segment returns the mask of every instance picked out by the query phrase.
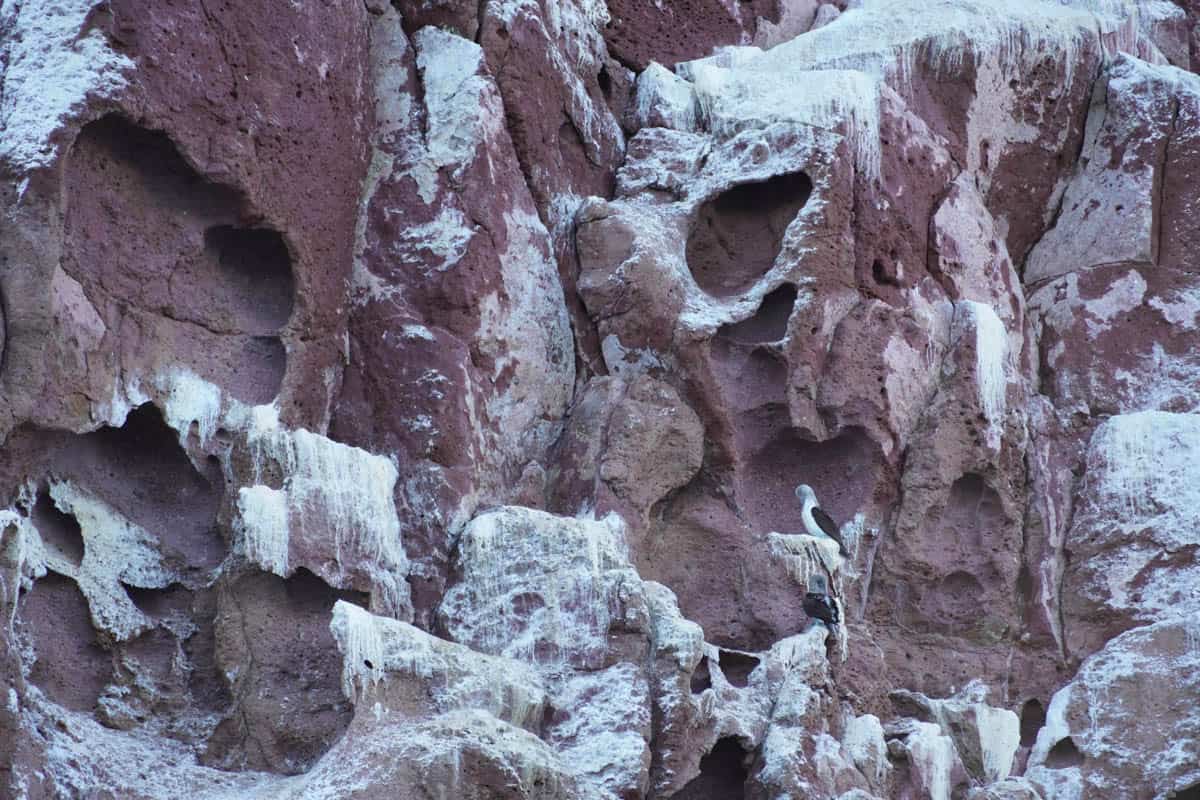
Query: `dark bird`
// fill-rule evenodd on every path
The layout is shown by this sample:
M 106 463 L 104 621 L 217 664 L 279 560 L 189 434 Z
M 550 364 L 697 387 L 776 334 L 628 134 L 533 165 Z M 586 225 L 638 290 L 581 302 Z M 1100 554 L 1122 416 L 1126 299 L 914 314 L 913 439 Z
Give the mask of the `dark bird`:
M 828 592 L 828 587 L 824 576 L 817 575 L 810 578 L 802 607 L 807 616 L 825 623 L 827 627 L 837 625 L 840 621 L 840 616 L 836 600 Z
M 838 624 L 840 620 L 836 604 L 830 596 L 825 594 L 809 592 L 805 596 L 803 603 L 803 609 L 809 617 L 820 621 L 829 626 Z
M 796 487 L 795 494 L 802 504 L 802 521 L 806 533 L 817 538 L 829 538 L 837 543 L 840 555 L 844 558 L 848 557 L 848 552 L 842 539 L 838 527 L 830 516 L 817 505 L 817 500 L 813 490 L 808 484 L 803 484 Z

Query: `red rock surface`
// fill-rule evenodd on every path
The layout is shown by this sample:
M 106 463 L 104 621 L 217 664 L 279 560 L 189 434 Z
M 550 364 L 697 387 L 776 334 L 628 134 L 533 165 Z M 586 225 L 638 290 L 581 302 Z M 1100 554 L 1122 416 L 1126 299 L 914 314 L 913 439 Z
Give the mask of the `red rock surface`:
M 1197 249 L 1200 9 L 1188 2 L 688 0 L 536 0 L 256 3 L 29 0 L 0 6 L 0 701 L 0 797 L 243 798 L 841 798 L 1164 798 L 1200 792 L 1196 681 L 1200 476 Z M 812 486 L 849 550 L 805 533 L 797 485 Z M 800 604 L 816 575 L 837 595 L 843 621 L 832 630 L 806 619 Z

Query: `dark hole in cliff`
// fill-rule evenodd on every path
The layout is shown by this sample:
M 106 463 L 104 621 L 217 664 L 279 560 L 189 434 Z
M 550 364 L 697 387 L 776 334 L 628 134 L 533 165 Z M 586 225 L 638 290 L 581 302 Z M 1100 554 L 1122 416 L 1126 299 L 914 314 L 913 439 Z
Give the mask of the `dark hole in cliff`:
M 743 448 L 751 454 L 738 477 L 737 486 L 738 505 L 757 530 L 794 533 L 801 531 L 800 504 L 794 493 L 796 486 L 805 483 L 813 487 L 821 505 L 840 527 L 866 504 L 874 487 L 883 460 L 878 448 L 860 428 L 850 428 L 830 441 L 812 442 L 793 429 L 772 430 L 768 427 L 761 431 L 739 430 Z
M 602 67 L 599 72 L 597 78 L 598 84 L 603 96 L 607 99 L 611 99 L 613 87 L 611 77 L 607 67 Z
M 359 604 L 367 602 L 363 593 L 334 589 L 313 573 L 300 568 L 288 579 L 257 571 L 245 575 L 221 592 L 215 623 L 215 635 L 230 661 L 216 665 L 226 672 L 236 667 L 238 672 L 231 687 L 234 695 L 241 698 L 237 713 L 222 721 L 210 739 L 205 762 L 226 770 L 261 770 L 294 775 L 307 770 L 346 731 L 354 710 L 341 693 L 341 657 L 328 626 L 333 604 L 340 599 Z
M 956 480 L 952 486 L 945 507 L 932 510 L 925 524 L 927 529 L 936 532 L 936 540 L 945 543 L 946 552 L 952 563 L 962 564 L 966 571 L 953 573 L 942 580 L 936 591 L 926 592 L 922 611 L 927 620 L 950 624 L 970 624 L 988 610 L 981 607 L 982 595 L 977 576 L 986 577 L 992 566 L 992 553 L 1005 546 L 1006 519 L 998 493 L 979 474 L 967 473 Z
M 35 582 L 22 599 L 19 607 L 20 633 L 32 641 L 36 657 L 29 679 L 43 691 L 50 700 L 72 710 L 86 712 L 92 711 L 103 688 L 110 679 L 112 670 L 111 656 L 98 644 L 92 625 L 88 603 L 73 580 L 54 573 L 49 573 Z
M 84 554 L 84 542 L 80 527 L 75 517 L 58 510 L 47 489 L 41 489 L 38 493 L 32 513 L 32 520 L 44 544 L 71 564 L 77 567 L 81 564 Z
M 1045 708 L 1038 699 L 1029 699 L 1022 707 L 1020 718 L 1020 744 L 1024 747 L 1031 747 L 1035 742 L 1039 731 L 1044 726 L 1046 717 Z
M 82 285 L 84 294 L 106 314 L 105 323 L 113 327 L 126 317 L 144 339 L 160 341 L 160 350 L 169 350 L 176 362 L 249 404 L 269 401 L 277 395 L 283 372 L 277 362 L 283 351 L 281 342 L 267 349 L 246 343 L 254 337 L 275 337 L 291 315 L 295 289 L 291 256 L 279 232 L 260 225 L 245 227 L 247 219 L 257 218 L 237 189 L 209 180 L 193 169 L 166 133 L 145 129 L 115 114 L 85 125 L 72 145 L 63 173 L 65 203 L 63 268 Z M 154 366 L 127 362 L 126 369 Z M 114 299 L 115 304 L 100 304 L 98 298 Z
M 770 270 L 780 250 L 785 230 L 808 200 L 813 186 L 804 173 L 790 173 L 773 177 L 765 181 L 735 186 L 703 204 L 699 210 L 687 242 L 686 255 L 689 268 L 698 286 L 713 296 L 723 297 L 743 293 Z
M 747 763 L 748 755 L 734 738 L 728 737 L 719 740 L 710 752 L 700 760 L 700 774 L 673 796 L 677 800 L 737 800 L 745 797 L 745 784 L 749 775 Z
M 729 650 L 720 650 L 719 663 L 722 672 L 730 684 L 736 687 L 743 688 L 748 685 L 751 672 L 759 665 L 760 661 L 758 657 L 745 653 Z
M 771 343 L 781 341 L 787 335 L 787 325 L 797 298 L 797 289 L 789 284 L 784 284 L 766 295 L 754 315 L 740 322 L 724 326 L 718 331 L 717 337 L 741 344 Z
M 71 183 L 81 178 L 80 171 L 101 172 L 115 200 L 117 194 L 140 195 L 155 202 L 165 211 L 214 216 L 225 214 L 239 206 L 240 200 L 236 190 L 206 180 L 189 165 L 166 133 L 141 127 L 118 115 L 110 115 L 90 123 L 82 128 L 71 149 L 67 170 Z M 99 202 L 105 198 L 73 197 L 74 204 Z
M 698 695 L 712 686 L 711 676 L 709 666 L 709 660 L 706 655 L 700 661 L 691 677 L 691 692 Z
M 1168 794 L 1167 797 L 1176 800 L 1200 800 L 1200 782 L 1180 789 Z
M 175 614 L 190 615 L 192 592 L 177 583 L 163 588 L 143 588 L 123 584 L 126 593 L 142 613 L 153 619 L 160 619 Z
M 1046 766 L 1053 769 L 1061 769 L 1081 766 L 1085 758 L 1076 746 L 1071 737 L 1066 737 L 1054 745 L 1046 756 Z
M 227 550 L 214 524 L 224 485 L 211 481 L 196 470 L 181 447 L 176 432 L 167 425 L 156 407 L 147 403 L 130 412 L 121 428 L 104 427 L 86 435 L 68 438 L 50 459 L 55 473 L 73 481 L 158 538 L 171 565 L 183 570 L 208 570 L 220 564 Z
M 901 283 L 894 269 L 886 265 L 883 261 L 876 259 L 872 265 L 872 276 L 876 284 L 882 285 L 897 286 Z
M 220 224 L 205 231 L 204 238 L 206 252 L 219 276 L 212 299 L 229 313 L 236 329 L 253 334 L 272 334 L 286 324 L 292 312 L 294 284 L 289 253 L 282 237 L 277 231 L 263 228 L 240 228 Z

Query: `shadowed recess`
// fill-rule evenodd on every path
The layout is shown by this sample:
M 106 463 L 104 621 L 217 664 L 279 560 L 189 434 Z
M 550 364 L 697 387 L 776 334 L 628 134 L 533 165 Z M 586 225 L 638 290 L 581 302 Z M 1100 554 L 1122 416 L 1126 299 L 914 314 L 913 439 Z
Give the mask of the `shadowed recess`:
M 36 656 L 29 678 L 52 701 L 72 710 L 84 712 L 92 711 L 103 688 L 110 679 L 112 672 L 112 657 L 98 644 L 87 602 L 73 580 L 54 573 L 49 573 L 36 582 L 22 598 L 18 609 L 19 627 L 32 643 Z
M 1084 762 L 1084 757 L 1070 737 L 1066 737 L 1054 745 L 1047 755 L 1045 766 L 1054 769 L 1062 769 L 1080 766 Z
M 212 272 L 219 278 L 214 283 L 214 299 L 225 304 L 224 311 L 230 315 L 231 327 L 250 333 L 267 334 L 274 333 L 287 323 L 292 311 L 294 288 L 290 257 L 282 237 L 277 231 L 264 228 L 239 228 L 227 225 L 218 225 L 205 230 L 204 237 L 206 258 L 211 262 Z
M 264 403 L 276 397 L 282 381 L 284 349 L 278 334 L 291 317 L 296 294 L 292 257 L 281 233 L 261 223 L 238 190 L 205 178 L 190 164 L 165 132 L 145 129 L 115 114 L 85 125 L 72 145 L 63 169 L 65 242 L 63 266 L 111 329 L 126 329 L 119 317 L 132 318 L 132 331 L 172 354 L 172 362 L 188 368 L 246 403 Z M 154 367 L 153 354 L 127 348 L 128 359 L 149 358 Z M 125 362 L 127 371 L 144 365 Z M 268 339 L 273 344 L 263 347 L 257 340 Z
M 802 173 L 788 173 L 760 182 L 738 185 L 705 202 L 700 208 L 688 239 L 686 251 L 687 263 L 695 281 L 703 290 L 716 297 L 736 295 L 746 291 L 771 269 L 781 248 L 786 229 L 808 200 L 812 190 L 811 180 Z
M 74 516 L 65 513 L 57 508 L 47 489 L 43 488 L 38 491 L 35 504 L 32 511 L 32 520 L 44 545 L 54 554 L 58 555 L 77 568 L 83 560 L 85 546 L 80 527 Z
M 1022 706 L 1020 718 L 1020 743 L 1022 747 L 1031 747 L 1036 741 L 1037 734 L 1044 725 L 1046 716 L 1045 709 L 1041 702 L 1036 699 L 1030 699 Z
M 709 658 L 706 656 L 702 657 L 691 677 L 690 686 L 692 694 L 699 694 L 712 687 L 711 675 L 709 667 Z
M 204 760 L 208 765 L 230 770 L 261 770 L 295 775 L 308 769 L 344 733 L 353 715 L 353 708 L 341 692 L 342 657 L 329 630 L 330 612 L 338 599 L 365 605 L 368 599 L 361 593 L 336 590 L 307 570 L 299 569 L 288 579 L 257 571 L 246 575 L 221 590 L 215 624 L 217 662 L 237 703 L 237 712 L 223 720 L 212 735 Z
M 766 295 L 755 313 L 750 317 L 740 322 L 722 326 L 718 332 L 717 338 L 740 344 L 752 344 L 778 342 L 787 335 L 787 325 L 798 295 L 796 288 L 789 284 L 784 284 Z
M 1200 800 L 1200 783 L 1196 783 L 1167 794 L 1167 798 L 1173 798 L 1173 800 Z
M 677 800 L 738 800 L 745 797 L 745 784 L 748 778 L 748 769 L 746 765 L 748 754 L 744 751 L 735 738 L 728 737 L 719 740 L 712 749 L 700 762 L 700 774 L 673 796 Z
M 807 483 L 814 488 L 821 507 L 829 513 L 838 525 L 844 524 L 866 505 L 874 488 L 883 458 L 877 447 L 861 429 L 853 428 L 826 442 L 808 441 L 792 428 L 765 437 L 764 443 L 753 450 L 738 478 L 738 502 L 743 512 L 759 531 L 801 532 L 800 504 L 794 493 L 797 484 Z
M 55 474 L 67 478 L 158 538 L 170 563 L 183 570 L 208 570 L 221 563 L 227 549 L 216 527 L 216 516 L 224 486 L 216 475 L 213 480 L 197 471 L 181 447 L 176 432 L 167 425 L 155 405 L 146 404 L 130 412 L 121 428 L 104 427 L 83 436 L 64 438 L 49 462 Z
M 719 665 L 728 682 L 735 687 L 743 688 L 748 685 L 751 672 L 759 665 L 760 661 L 758 657 L 745 653 L 729 650 L 720 650 Z

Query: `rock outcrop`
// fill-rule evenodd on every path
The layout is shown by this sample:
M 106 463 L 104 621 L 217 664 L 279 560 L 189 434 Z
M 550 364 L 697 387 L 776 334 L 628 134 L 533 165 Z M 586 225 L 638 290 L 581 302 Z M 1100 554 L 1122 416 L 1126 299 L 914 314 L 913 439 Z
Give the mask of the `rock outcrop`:
M 1200 7 L 1184 0 L 750 0 L 534 0 L 175 4 L 120 0 L 29 0 L 0 4 L 0 788 L 0 797 L 401 798 L 987 800 L 1193 797 L 1200 789 L 1196 687 L 1200 474 L 1200 233 Z M 811 485 L 847 547 L 806 530 L 794 490 Z M 808 620 L 801 602 L 823 583 L 839 621 Z

